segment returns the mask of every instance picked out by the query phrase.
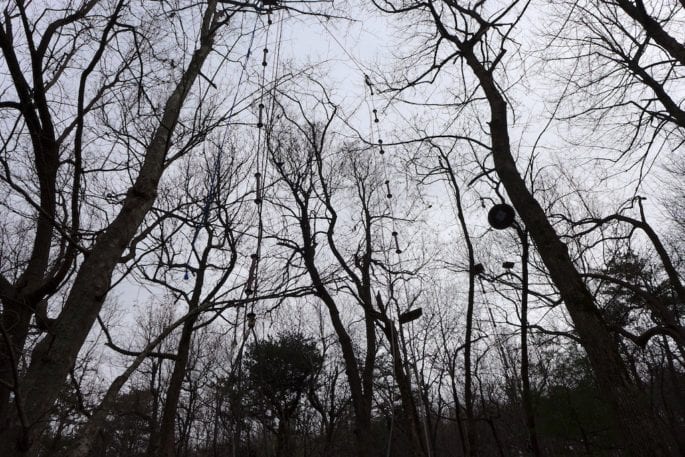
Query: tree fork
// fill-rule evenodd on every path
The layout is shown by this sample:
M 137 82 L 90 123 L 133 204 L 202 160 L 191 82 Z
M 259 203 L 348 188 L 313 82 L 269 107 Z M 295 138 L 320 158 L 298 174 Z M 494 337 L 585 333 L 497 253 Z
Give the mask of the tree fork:
M 90 253 L 77 273 L 63 309 L 55 324 L 53 332 L 42 339 L 34 349 L 28 369 L 22 380 L 25 413 L 35 433 L 39 431 L 41 420 L 49 411 L 63 385 L 64 380 L 75 362 L 79 351 L 98 315 L 109 289 L 112 273 L 120 258 L 156 198 L 157 186 L 164 170 L 164 162 L 182 107 L 191 88 L 212 48 L 217 21 L 216 9 L 217 1 L 209 1 L 204 15 L 199 47 L 195 50 L 186 70 L 166 102 L 160 123 L 145 154 L 145 159 L 135 183 L 128 192 L 118 215 L 96 241 Z M 31 447 L 31 439 L 19 424 L 14 424 L 0 434 L 0 455 L 6 457 L 27 455 Z
M 596 307 L 592 296 L 570 258 L 566 245 L 562 242 L 539 204 L 528 190 L 511 153 L 508 131 L 507 104 L 496 85 L 491 72 L 477 59 L 472 50 L 462 45 L 462 50 L 469 66 L 477 77 L 489 103 L 491 116 L 489 124 L 493 159 L 496 171 L 518 213 L 525 224 L 554 283 L 557 287 L 578 332 L 601 390 L 607 395 L 625 442 L 627 454 L 634 457 L 676 456 L 672 437 L 657 426 L 658 418 L 652 413 L 644 396 L 630 378 L 615 342 Z

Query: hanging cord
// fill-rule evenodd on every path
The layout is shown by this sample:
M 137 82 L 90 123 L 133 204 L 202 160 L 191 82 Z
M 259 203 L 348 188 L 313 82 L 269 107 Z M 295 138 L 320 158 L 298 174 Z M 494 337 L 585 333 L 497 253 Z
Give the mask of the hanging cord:
M 381 137 L 379 113 L 375 102 L 374 93 L 374 86 L 368 75 L 364 74 L 365 83 L 369 88 L 372 111 L 373 123 L 376 127 L 378 150 L 381 160 L 381 165 L 383 169 L 386 202 L 386 206 L 389 213 L 392 226 L 392 236 L 400 272 L 404 270 L 402 256 L 403 251 L 400 246 L 399 241 L 399 234 L 397 226 L 397 220 L 394 202 L 394 196 L 391 190 L 391 184 L 386 155 L 385 145 Z M 431 457 L 432 451 L 430 444 L 427 420 L 428 409 L 424 403 L 421 392 L 418 393 L 422 396 L 419 399 L 420 409 L 423 414 L 423 429 L 427 455 Z M 393 357 L 398 356 L 399 348 L 396 347 L 396 341 L 398 334 L 394 324 L 394 320 L 391 319 L 391 349 L 393 352 Z M 418 389 L 422 389 L 416 363 L 412 363 L 409 375 L 410 379 L 414 375 L 415 382 Z M 390 457 L 394 417 L 394 409 L 391 418 L 391 425 L 390 436 L 388 441 L 387 456 Z M 402 281 L 405 300 L 408 304 L 410 301 L 410 296 L 408 288 L 407 281 Z M 386 262 L 390 263 L 387 254 L 387 250 L 383 250 L 386 254 Z M 399 325 L 399 334 L 402 335 L 401 323 Z M 399 315 L 399 308 L 396 313 Z M 383 229 L 383 224 L 381 221 L 381 226 Z M 397 376 L 396 370 L 394 375 Z
M 373 122 L 376 126 L 378 138 L 377 142 L 384 173 L 384 183 L 386 191 L 386 203 L 391 215 L 392 227 L 392 235 L 395 251 L 398 257 L 398 263 L 401 272 L 403 270 L 401 253 L 403 252 L 399 243 L 399 234 L 394 213 L 393 196 L 391 189 L 391 184 L 388 173 L 383 139 L 381 137 L 378 114 L 379 114 L 374 99 L 374 86 L 364 68 L 354 56 L 349 52 L 321 19 L 317 16 L 319 22 L 329 35 L 338 45 L 343 52 L 347 55 L 357 68 L 364 76 L 364 81 L 371 95 Z M 430 445 L 426 414 L 429 413 L 424 405 L 424 417 L 424 432 L 428 457 L 431 457 L 432 453 Z M 390 435 L 388 439 L 387 456 L 390 457 L 394 418 L 394 408 L 392 408 L 391 415 L 391 424 Z M 408 124 L 410 124 L 404 115 L 396 108 L 391 105 L 389 106 Z M 405 280 L 403 283 L 404 287 L 405 298 L 408 303 L 409 297 L 408 288 Z M 415 366 L 414 371 L 417 385 L 420 389 L 419 377 Z M 393 391 L 391 391 L 391 400 L 392 402 L 396 379 L 393 379 Z M 386 246 L 383 234 L 385 230 L 381 230 L 382 245 Z M 371 127 L 371 144 L 374 144 L 373 137 L 373 130 Z M 386 262 L 388 261 L 386 249 L 384 251 L 386 254 Z M 381 229 L 384 225 L 381 221 Z M 392 331 L 394 331 L 394 322 Z M 391 346 L 395 343 L 391 342 Z
M 383 139 L 381 138 L 379 113 L 374 101 L 374 86 L 368 75 L 363 67 L 345 47 L 331 31 L 323 21 L 317 15 L 317 18 L 322 26 L 333 40 L 337 43 L 341 50 L 347 55 L 357 68 L 364 76 L 364 83 L 369 89 L 371 99 L 373 119 L 373 123 L 376 125 L 378 150 L 381 157 L 384 176 L 384 182 L 386 193 L 386 204 L 391 216 L 392 226 L 392 235 L 395 251 L 398 257 L 398 263 L 401 272 L 403 270 L 401 254 L 403 252 L 400 246 L 399 237 L 394 209 L 394 205 L 392 201 L 393 197 L 387 166 Z M 431 457 L 432 453 L 430 445 L 426 414 L 429 413 L 423 404 L 424 416 L 423 425 L 428 457 Z M 391 410 L 391 420 L 390 435 L 388 439 L 387 456 L 389 457 L 391 452 L 391 446 L 394 423 L 394 406 Z M 409 297 L 408 288 L 405 280 L 402 285 L 404 285 L 405 298 L 408 303 Z M 391 402 L 394 402 L 394 390 L 396 387 L 396 379 L 393 379 L 393 390 L 391 390 Z M 385 247 L 385 243 L 383 225 L 381 220 L 381 241 Z M 415 366 L 414 372 L 417 385 L 420 389 L 419 377 Z M 408 120 L 395 108 L 390 105 L 400 116 L 408 124 Z M 395 356 L 394 341 L 391 341 L 391 350 Z M 375 144 L 373 137 L 373 128 L 371 128 L 371 144 Z M 387 252 L 384 248 L 386 255 L 386 262 L 390 262 L 387 256 Z M 395 331 L 393 322 L 391 332 Z M 393 369 L 396 378 L 398 373 Z
M 390 183 L 385 160 L 385 152 L 383 139 L 381 138 L 380 121 L 374 97 L 375 97 L 374 86 L 364 68 L 354 56 L 349 52 L 321 19 L 317 16 L 319 22 L 333 40 L 337 43 L 340 48 L 350 59 L 364 77 L 365 92 L 365 101 L 371 99 L 369 131 L 370 135 L 370 144 L 378 144 L 378 151 L 380 155 L 386 193 L 386 206 L 391 216 L 392 224 L 392 236 L 395 247 L 395 252 L 398 256 L 401 252 L 399 244 L 392 202 L 393 195 L 390 187 Z M 393 372 L 392 385 L 390 391 L 390 427 L 386 450 L 386 456 L 390 457 L 392 448 L 392 439 L 394 431 L 395 413 L 394 403 L 395 399 L 394 393 L 397 387 L 397 374 L 396 367 L 394 362 L 398 352 L 396 345 L 396 332 L 392 315 L 390 321 L 392 326 L 390 330 L 391 338 L 390 338 Z M 383 219 L 381 217 L 381 244 L 386 247 L 385 231 Z M 386 263 L 389 263 L 388 251 L 383 249 Z M 374 124 L 378 140 L 374 141 Z M 369 98 L 366 94 L 366 88 L 368 88 Z M 371 162 L 376 162 L 375 157 Z
M 399 241 L 399 232 L 397 226 L 393 200 L 394 196 L 392 192 L 385 152 L 386 145 L 381 136 L 379 112 L 375 102 L 375 95 L 373 83 L 363 67 L 336 37 L 321 19 L 317 17 L 321 25 L 364 76 L 364 84 L 368 87 L 371 103 L 372 125 L 370 129 L 370 143 L 378 145 L 378 152 L 381 157 L 381 165 L 383 170 L 386 204 L 392 223 L 392 230 L 391 235 L 401 271 L 403 270 L 401 257 L 402 251 Z M 396 387 L 397 372 L 393 362 L 394 377 L 392 389 L 390 395 L 392 405 L 391 410 L 391 421 L 386 454 L 390 456 L 395 417 L 394 410 L 394 391 Z M 394 320 L 391 318 L 391 350 L 394 358 L 397 352 L 393 335 L 395 331 Z M 428 456 L 431 457 L 431 452 L 425 415 L 424 417 L 424 432 Z M 381 242 L 386 246 L 383 222 L 381 218 Z M 404 281 L 405 300 L 409 301 L 409 295 L 407 285 Z M 374 141 L 374 132 L 373 125 L 375 125 L 378 140 Z M 420 389 L 418 375 L 414 369 L 417 385 Z M 383 249 L 386 256 L 386 262 L 390 263 L 387 254 L 387 250 Z M 424 415 L 428 412 L 424 409 Z M 400 116 L 405 120 L 404 116 Z
M 387 171 L 385 164 L 385 151 L 383 148 L 383 141 L 381 138 L 380 123 L 374 97 L 375 95 L 373 85 L 368 75 L 364 73 L 364 83 L 368 91 L 368 96 L 365 88 L 365 99 L 369 112 L 369 121 L 370 143 L 375 144 L 375 138 L 378 138 L 377 143 L 382 162 L 383 175 L 386 194 L 386 207 L 392 216 L 391 200 L 392 198 Z M 390 426 L 386 448 L 386 457 L 391 457 L 392 446 L 395 424 L 395 391 L 397 388 L 397 379 L 398 375 L 396 361 L 399 351 L 396 343 L 397 337 L 397 332 L 395 326 L 394 312 L 387 303 L 386 308 L 386 313 L 389 313 L 390 321 L 390 341 L 392 372 L 393 373 L 392 382 L 389 394 L 390 406 Z M 384 218 L 380 218 L 380 234 L 382 247 L 387 245 L 385 234 L 386 230 L 384 222 Z M 390 257 L 387 249 L 383 249 L 384 260 L 386 264 L 390 264 Z M 370 161 L 376 164 L 378 159 L 374 156 Z M 388 288 L 391 280 L 390 274 L 388 272 Z M 396 233 L 393 225 L 392 234 Z M 396 241 L 396 236 L 392 236 Z
M 393 201 L 393 196 L 390 185 L 390 181 L 388 172 L 383 139 L 381 137 L 379 113 L 375 103 L 374 94 L 374 86 L 370 78 L 361 65 L 347 49 L 342 44 L 321 19 L 317 17 L 320 23 L 341 49 L 352 61 L 357 68 L 364 76 L 364 82 L 369 89 L 372 107 L 373 123 L 376 125 L 378 150 L 380 155 L 384 173 L 384 182 L 386 190 L 386 203 L 391 215 L 392 227 L 392 236 L 398 260 L 399 271 L 403 271 L 402 254 L 402 250 L 399 243 L 399 233 L 397 227 Z M 424 412 L 423 425 L 428 457 L 431 457 L 432 451 L 430 446 L 429 435 L 426 416 L 428 412 L 421 399 Z M 391 418 L 391 428 L 387 452 L 388 457 L 390 454 L 390 447 L 394 417 L 394 408 Z M 389 106 L 408 124 L 410 124 L 404 115 L 396 108 L 390 104 Z M 407 283 L 403 281 L 405 300 L 409 303 L 409 295 Z M 417 386 L 421 388 L 420 380 L 415 365 L 414 367 L 414 373 Z M 373 130 L 371 130 L 372 137 L 371 142 L 373 145 Z
M 256 250 L 251 256 L 251 263 L 246 284 L 244 290 L 246 296 L 256 296 L 259 285 L 259 270 L 264 232 L 263 206 L 267 189 L 266 183 L 269 175 L 268 158 L 270 130 L 274 120 L 275 92 L 277 83 L 278 71 L 282 39 L 283 21 L 279 20 L 279 29 L 274 58 L 269 92 L 266 88 L 266 73 L 268 64 L 270 27 L 273 23 L 271 8 L 267 12 L 267 31 L 265 39 L 265 46 L 263 51 L 262 68 L 260 83 L 260 92 L 258 122 L 258 137 L 255 164 L 255 203 L 257 207 L 258 226 L 257 231 Z M 246 306 L 244 310 L 243 323 L 247 322 L 256 341 L 254 302 L 252 300 L 249 313 Z M 271 101 L 269 109 L 267 109 L 266 97 L 271 95 Z
M 364 76 L 364 84 L 368 87 L 370 95 L 373 118 L 373 123 L 376 127 L 378 150 L 381 156 L 382 166 L 384 174 L 384 184 L 386 188 L 386 205 L 391 214 L 392 226 L 392 234 L 396 255 L 402 253 L 399 243 L 399 234 L 396 225 L 392 201 L 393 195 L 391 191 L 389 178 L 385 156 L 384 142 L 381 136 L 379 113 L 375 103 L 375 99 L 374 86 L 369 76 L 359 61 L 350 53 L 319 16 L 315 16 L 321 25 L 340 48 L 350 59 L 357 68 Z M 374 144 L 373 133 L 373 128 L 370 128 L 371 139 L 371 144 Z M 366 98 L 366 90 L 365 92 L 365 100 Z
M 224 149 L 220 147 L 217 152 L 213 165 L 208 192 L 205 198 L 202 213 L 202 221 L 196 225 L 193 237 L 191 243 L 191 247 L 187 261 L 184 276 L 184 280 L 189 279 L 189 266 L 191 258 L 200 230 L 207 225 L 212 201 L 217 190 L 221 169 L 221 161 Z M 257 25 L 259 21 L 257 17 L 250 35 L 250 39 L 247 52 L 245 56 L 245 62 L 241 65 L 241 69 L 238 82 L 230 108 L 226 119 L 230 121 L 236 107 L 240 89 L 252 51 Z M 203 143 L 203 152 L 206 157 L 206 151 Z M 230 124 L 227 123 L 226 130 L 230 129 Z
M 258 264 L 260 252 L 261 230 L 261 200 L 263 180 L 261 178 L 259 163 L 260 152 L 261 148 L 261 130 L 263 122 L 263 106 L 260 106 L 258 125 L 258 138 L 256 151 L 255 194 L 255 202 L 258 206 L 258 219 L 259 217 L 257 240 L 257 247 L 254 253 L 250 255 L 250 264 L 248 268 L 248 276 L 240 296 L 248 297 L 256 293 L 258 272 Z M 264 63 L 266 55 L 268 51 L 268 33 L 271 22 L 270 15 L 267 24 L 267 32 L 265 40 L 264 57 L 262 63 L 262 69 L 260 81 L 260 105 L 263 105 L 263 82 L 265 67 Z M 231 353 L 232 355 L 238 345 L 237 336 L 241 310 L 240 308 L 236 308 L 236 322 L 233 328 L 233 335 Z M 242 320 L 244 329 L 247 328 L 248 314 L 254 315 L 254 303 L 251 304 L 249 314 L 246 307 L 242 308 L 243 313 Z M 257 16 L 253 30 L 251 35 L 249 57 L 254 41 L 255 33 L 260 16 Z M 236 364 L 241 358 L 245 340 L 244 336 L 236 358 Z M 247 67 L 247 58 L 242 70 L 240 82 Z
M 266 72 L 268 64 L 269 44 L 269 38 L 272 22 L 272 10 L 270 7 L 267 11 L 267 27 L 261 65 L 262 69 L 259 80 L 260 90 L 258 118 L 257 127 L 258 133 L 255 163 L 255 197 L 254 201 L 257 207 L 258 228 L 255 252 L 250 256 L 251 260 L 246 284 L 242 292 L 247 296 L 256 297 L 259 289 L 259 268 L 264 230 L 263 213 L 263 206 L 265 198 L 268 167 L 269 134 L 273 119 L 274 92 L 272 92 L 271 109 L 267 110 L 265 101 L 266 89 Z M 255 342 L 258 342 L 255 326 L 256 328 L 255 299 L 250 303 L 250 312 L 245 306 L 243 310 L 243 336 L 237 356 L 232 368 L 232 374 L 237 368 L 238 374 L 237 382 L 240 390 L 242 385 L 243 366 L 243 356 L 245 345 L 251 333 Z M 272 79 L 272 85 L 275 86 L 276 73 L 280 54 L 282 30 L 282 21 L 279 21 L 279 35 Z M 238 326 L 236 321 L 234 336 Z
M 425 444 L 428 457 L 431 457 L 432 452 L 428 427 L 428 417 L 429 411 L 427 406 L 424 402 L 422 392 L 423 387 L 418 372 L 416 361 L 414 361 L 411 365 L 417 387 L 419 390 L 419 402 L 423 411 L 423 424 Z M 409 303 L 409 294 L 407 282 L 403 280 L 403 285 L 405 300 Z M 400 255 L 398 255 L 398 264 L 401 272 L 403 270 L 403 263 Z M 413 347 L 411 348 L 412 355 L 415 356 Z M 413 326 L 412 322 L 409 326 Z
M 254 202 L 257 207 L 258 226 L 256 247 L 254 252 L 250 256 L 251 261 L 248 271 L 248 277 L 243 291 L 246 296 L 250 296 L 256 294 L 257 286 L 257 279 L 259 258 L 261 253 L 261 243 L 263 227 L 262 220 L 263 188 L 264 179 L 261 170 L 262 129 L 264 128 L 264 111 L 265 107 L 264 102 L 266 68 L 268 64 L 267 60 L 269 35 L 271 23 L 271 9 L 267 11 L 268 16 L 264 47 L 261 65 L 262 69 L 259 79 L 260 93 L 258 108 L 258 120 L 256 126 L 258 130 L 257 143 L 255 155 L 255 171 L 254 175 L 255 185 L 255 195 Z M 251 304 L 251 311 L 253 310 L 254 304 Z M 246 314 L 244 314 L 244 323 L 246 319 Z
M 269 44 L 269 39 L 272 22 L 272 11 L 270 8 L 267 12 L 267 27 L 261 65 L 262 69 L 259 81 L 260 89 L 260 95 L 258 107 L 258 120 L 257 124 L 258 134 L 255 162 L 255 197 L 254 201 L 257 206 L 258 227 L 255 252 L 251 256 L 251 263 L 246 284 L 244 291 L 246 295 L 256 295 L 258 287 L 259 265 L 261 253 L 264 227 L 263 220 L 263 208 L 268 160 L 268 132 L 271 121 L 269 114 L 270 110 L 266 110 L 265 97 L 267 93 L 266 88 L 266 73 L 268 64 Z M 254 301 L 249 312 L 254 313 Z
M 320 17 L 316 16 L 318 21 L 330 36 L 364 76 L 364 83 L 369 90 L 373 117 L 373 123 L 376 127 L 378 151 L 381 156 L 381 163 L 384 175 L 384 184 L 386 188 L 386 205 L 391 215 L 392 225 L 392 236 L 396 254 L 402 254 L 399 242 L 399 234 L 396 225 L 392 200 L 393 196 L 391 190 L 385 154 L 384 142 L 381 135 L 379 113 L 375 102 L 375 98 L 374 86 L 369 76 L 359 61 L 351 54 L 323 21 Z M 370 129 L 371 137 L 371 144 L 375 143 L 373 137 L 373 128 Z
M 390 177 L 388 170 L 388 165 L 386 157 L 385 143 L 382 138 L 380 126 L 379 112 L 376 106 L 374 95 L 374 87 L 368 75 L 364 74 L 365 83 L 369 88 L 371 96 L 371 102 L 373 119 L 373 123 L 376 128 L 378 150 L 380 157 L 384 180 L 386 207 L 390 215 L 392 226 L 392 236 L 396 254 L 401 254 L 402 250 L 399 243 L 399 233 L 397 228 Z M 373 136 L 371 140 L 373 141 Z
M 228 379 L 235 383 L 240 404 L 240 409 L 242 409 L 242 397 L 243 375 L 243 358 L 245 346 L 250 334 L 251 329 L 254 336 L 254 320 L 250 320 L 247 326 L 244 326 L 243 333 L 240 346 L 237 354 L 235 360 L 232 360 L 231 371 L 229 372 Z M 236 455 L 237 445 L 237 439 L 234 439 L 232 444 L 233 450 L 233 455 Z M 238 437 L 240 433 L 237 428 L 234 432 L 235 433 L 234 438 Z M 249 313 L 253 316 L 254 316 L 254 313 Z M 255 341 L 257 340 L 255 334 Z M 237 328 L 237 324 L 234 328 Z

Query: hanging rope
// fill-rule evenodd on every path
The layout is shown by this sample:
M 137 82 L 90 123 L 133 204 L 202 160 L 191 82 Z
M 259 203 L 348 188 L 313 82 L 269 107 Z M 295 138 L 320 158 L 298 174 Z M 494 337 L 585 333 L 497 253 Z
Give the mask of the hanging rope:
M 396 247 L 395 252 L 399 251 L 399 246 L 397 237 L 398 233 L 395 229 L 393 209 L 391 203 L 392 196 L 385 158 L 385 151 L 383 147 L 383 141 L 381 137 L 380 122 L 374 96 L 375 96 L 374 87 L 368 75 L 364 73 L 364 83 L 368 90 L 368 99 L 365 93 L 365 99 L 370 100 L 370 114 L 369 119 L 370 143 L 374 144 L 374 135 L 378 138 L 376 142 L 378 145 L 378 152 L 381 158 L 385 189 L 386 189 L 386 208 L 390 215 L 393 224 L 391 234 Z M 397 388 L 397 379 L 398 375 L 396 361 L 399 354 L 399 349 L 397 346 L 397 333 L 394 322 L 393 311 L 388 309 L 389 303 L 385 307 L 390 319 L 390 345 L 393 375 L 391 388 L 389 393 L 390 407 L 390 424 L 386 448 L 386 457 L 391 455 L 395 424 L 395 391 Z M 384 226 L 384 219 L 380 218 L 381 230 L 381 241 L 383 246 L 387 245 L 385 238 L 386 230 Z M 390 263 L 387 249 L 383 249 L 386 264 Z M 380 293 L 377 302 L 380 304 Z
M 184 280 L 189 279 L 190 260 L 200 231 L 203 227 L 206 227 L 209 218 L 211 203 L 214 198 L 218 186 L 221 169 L 221 161 L 223 153 L 223 148 L 219 148 L 214 161 L 208 190 L 204 203 L 202 213 L 202 219 L 200 223 L 196 224 L 194 234 L 191 243 L 191 247 L 188 258 L 186 262 L 186 268 L 184 274 Z M 246 51 L 245 60 L 241 67 L 238 81 L 232 102 L 227 115 L 227 120 L 230 120 L 237 105 L 238 96 L 251 54 L 258 22 L 258 16 L 251 31 L 247 52 Z M 203 143 L 203 152 L 206 157 L 206 150 Z M 230 124 L 227 124 L 226 130 L 230 129 Z
M 379 112 L 374 99 L 375 95 L 374 85 L 363 67 L 336 37 L 322 20 L 317 17 L 321 25 L 338 45 L 343 52 L 347 55 L 364 77 L 364 83 L 369 92 L 369 96 L 365 95 L 365 100 L 371 99 L 371 115 L 369 118 L 371 121 L 369 128 L 371 144 L 377 143 L 378 147 L 378 152 L 381 158 L 384 179 L 384 183 L 386 190 L 386 203 L 392 223 L 392 236 L 395 248 L 395 254 L 399 256 L 402 252 L 399 242 L 399 233 L 396 226 L 396 219 L 394 214 L 393 201 L 393 194 L 391 190 L 391 181 L 388 172 L 385 154 L 384 142 L 381 134 L 380 125 Z M 398 349 L 396 346 L 396 333 L 394 325 L 394 320 L 391 314 L 390 319 L 392 326 L 390 330 L 391 338 L 391 351 L 393 359 L 393 383 L 390 390 L 391 415 L 390 420 L 390 427 L 386 453 L 388 457 L 390 456 L 395 417 L 394 404 L 395 400 L 394 396 L 394 392 L 397 387 L 396 383 L 397 373 L 394 362 Z M 383 246 L 387 246 L 384 233 L 383 220 L 381 217 L 381 242 Z M 387 250 L 383 249 L 385 256 L 386 263 L 390 263 L 387 255 Z M 376 136 L 378 139 L 374 142 L 374 125 Z
M 247 296 L 256 294 L 258 287 L 259 259 L 260 260 L 264 228 L 263 217 L 263 205 L 268 162 L 268 132 L 272 123 L 272 117 L 273 109 L 267 110 L 266 99 L 267 91 L 266 74 L 268 65 L 270 29 L 273 23 L 272 16 L 272 11 L 270 7 L 267 11 L 267 25 L 261 65 L 262 69 L 259 81 L 260 95 L 258 106 L 258 120 L 257 124 L 258 134 L 255 158 L 255 195 L 254 202 L 257 208 L 257 217 L 258 221 L 257 236 L 255 252 L 251 256 L 251 263 L 248 273 L 248 277 L 244 291 Z M 280 33 L 277 43 L 276 59 L 273 66 L 278 67 L 278 57 L 280 53 Z M 275 86 L 275 69 L 272 77 L 271 86 Z M 254 313 L 254 301 L 250 312 Z M 282 32 L 282 21 L 279 22 Z
M 270 8 L 267 12 L 267 26 L 261 64 L 262 69 L 259 81 L 260 93 L 258 107 L 258 121 L 256 126 L 258 130 L 255 158 L 255 171 L 254 175 L 255 183 L 255 196 L 254 201 L 257 213 L 257 232 L 255 252 L 250 255 L 250 266 L 248 270 L 248 276 L 243 291 L 246 297 L 252 296 L 256 297 L 259 286 L 259 270 L 264 232 L 263 206 L 265 201 L 266 183 L 269 176 L 268 157 L 270 130 L 274 120 L 275 95 L 277 83 L 280 54 L 282 41 L 283 23 L 282 19 L 277 22 L 279 27 L 275 54 L 269 52 L 269 42 L 270 30 L 273 23 L 272 12 Z M 256 340 L 255 322 L 256 318 L 255 309 L 255 302 L 253 299 L 248 310 L 246 306 L 243 310 L 243 327 L 251 330 Z M 274 55 L 272 67 L 273 67 L 268 91 L 266 77 L 270 54 Z M 270 104 L 266 100 L 267 95 L 271 97 Z
M 383 169 L 386 201 L 387 209 L 390 215 L 392 230 L 391 234 L 393 241 L 398 264 L 400 271 L 404 271 L 402 256 L 403 251 L 400 246 L 399 235 L 395 210 L 388 167 L 380 125 L 379 112 L 375 102 L 374 93 L 374 86 L 369 76 L 365 74 L 364 79 L 365 83 L 369 89 L 371 104 L 371 113 L 373 120 L 372 126 L 376 127 L 378 150 L 381 160 L 381 164 Z M 423 414 L 423 428 L 426 450 L 429 457 L 433 454 L 430 445 L 427 417 L 428 411 L 425 405 L 421 399 L 421 407 Z M 397 332 L 395 328 L 395 319 L 391 318 L 391 350 L 393 354 L 393 359 L 399 356 L 399 350 L 396 346 Z M 391 449 L 392 437 L 394 426 L 394 409 L 393 392 L 391 392 L 391 402 L 393 406 L 387 450 L 387 456 L 390 457 Z M 414 371 L 409 373 L 410 378 L 414 375 L 416 386 L 421 389 L 420 379 L 415 363 L 412 366 Z M 410 296 L 407 284 L 407 281 L 402 281 L 404 294 L 406 303 L 410 303 Z M 386 262 L 390 263 L 385 250 L 386 256 Z M 396 367 L 394 367 L 395 377 L 397 377 Z M 399 331 L 401 336 L 401 323 L 399 323 L 400 328 Z M 397 310 L 398 315 L 399 317 L 399 308 Z M 381 219 L 381 228 L 383 223 Z

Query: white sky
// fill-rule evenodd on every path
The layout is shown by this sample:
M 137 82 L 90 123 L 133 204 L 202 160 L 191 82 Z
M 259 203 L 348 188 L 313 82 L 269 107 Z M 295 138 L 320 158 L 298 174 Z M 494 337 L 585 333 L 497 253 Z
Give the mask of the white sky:
M 346 21 L 334 20 L 328 22 L 319 18 L 300 16 L 285 18 L 280 58 L 281 66 L 292 63 L 296 68 L 308 64 L 317 64 L 325 86 L 331 88 L 334 100 L 350 111 L 358 109 L 357 119 L 359 132 L 364 132 L 368 124 L 367 89 L 364 84 L 363 73 L 368 69 L 370 75 L 392 71 L 393 57 L 398 38 L 395 25 L 387 21 L 394 19 L 366 11 L 363 20 Z M 587 170 L 592 162 L 583 162 L 566 154 L 560 132 L 552 128 L 543 138 L 541 144 L 550 150 L 538 165 L 555 165 L 565 162 L 572 165 L 567 171 L 568 176 L 576 179 L 591 194 L 597 191 L 598 204 L 607 205 L 623 199 L 631 189 L 622 188 L 626 182 L 626 176 L 620 176 L 600 183 L 601 175 L 594 175 L 595 169 Z M 544 112 L 543 98 L 548 94 L 538 88 L 546 86 L 534 76 L 528 80 L 530 89 L 524 86 L 514 88 L 512 93 L 521 103 L 519 107 L 520 123 L 512 128 L 512 143 L 522 145 L 523 152 L 532 146 L 544 124 L 544 119 L 537 117 Z M 153 293 L 137 285 L 124 284 L 115 291 L 122 302 L 144 304 Z M 443 190 L 437 189 L 435 193 L 443 193 L 442 208 L 436 208 L 435 220 L 444 224 L 445 238 L 456 236 L 454 218 Z M 388 114 L 388 121 L 382 125 L 386 132 L 404 128 L 404 121 L 392 111 L 399 108 L 393 107 Z M 264 34 L 258 34 L 255 39 L 251 66 L 258 69 L 264 43 Z M 274 52 L 278 26 L 274 23 L 270 35 L 269 51 Z M 484 215 L 475 210 L 474 227 L 485 228 Z M 431 121 L 436 125 L 428 125 L 428 129 L 441 125 L 444 119 L 439 113 Z M 426 86 L 427 97 L 434 97 L 438 88 Z M 376 97 L 377 106 L 383 106 L 382 97 Z M 659 188 L 650 183 L 648 187 L 657 193 Z M 649 205 L 650 211 L 659 214 L 653 209 L 659 207 Z M 520 107 L 527 107 L 530 111 L 524 112 Z M 278 12 L 274 18 L 284 13 Z M 360 11 L 355 7 L 351 11 Z

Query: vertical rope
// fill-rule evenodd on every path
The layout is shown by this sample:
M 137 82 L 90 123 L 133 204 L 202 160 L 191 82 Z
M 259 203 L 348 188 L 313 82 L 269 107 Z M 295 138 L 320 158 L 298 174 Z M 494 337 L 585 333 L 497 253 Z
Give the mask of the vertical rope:
M 191 243 L 191 247 L 187 261 L 184 276 L 184 280 L 189 279 L 189 266 L 192 254 L 195 248 L 195 244 L 199 235 L 200 230 L 207 225 L 212 201 L 216 192 L 220 174 L 223 149 L 220 147 L 217 152 L 210 176 L 209 188 L 204 203 L 202 213 L 202 221 L 196 225 L 193 237 Z M 245 57 L 245 62 L 241 66 L 241 70 L 239 74 L 239 78 L 231 105 L 227 115 L 227 121 L 233 116 L 242 83 L 251 54 L 257 27 L 258 19 L 256 19 L 251 33 L 247 51 Z M 230 129 L 230 123 L 227 122 L 226 130 Z M 203 152 L 206 157 L 206 150 L 203 143 Z
M 396 214 L 386 156 L 385 144 L 381 136 L 379 113 L 374 98 L 373 84 L 368 75 L 364 75 L 365 84 L 368 86 L 371 97 L 373 119 L 373 123 L 376 127 L 378 150 L 381 160 L 384 176 L 386 206 L 390 214 L 390 218 L 392 226 L 392 237 L 397 257 L 398 266 L 400 271 L 404 271 L 402 256 L 403 251 L 400 246 Z M 421 395 L 419 399 L 420 407 L 423 413 L 423 429 L 426 448 L 429 457 L 431 457 L 432 453 L 427 422 L 427 414 L 429 413 Z M 411 378 L 413 373 L 417 388 L 421 390 L 421 382 L 415 362 L 408 374 Z M 391 319 L 392 326 L 391 333 L 391 349 L 395 358 L 397 348 L 394 347 L 397 336 L 394 324 L 394 319 Z M 402 281 L 403 289 L 406 303 L 410 303 L 410 296 L 408 288 L 407 281 Z M 394 415 L 394 410 L 391 419 L 391 432 L 387 452 L 388 457 L 390 454 L 390 447 Z M 401 324 L 399 324 L 399 328 L 400 336 L 402 333 Z M 399 308 L 397 312 L 399 318 Z M 387 250 L 384 251 L 387 256 Z
M 263 207 L 267 190 L 267 180 L 269 176 L 268 157 L 270 134 L 274 119 L 275 95 L 276 90 L 283 29 L 282 17 L 278 22 L 279 28 L 276 43 L 276 53 L 270 52 L 273 56 L 272 69 L 268 91 L 266 78 L 268 65 L 270 28 L 273 23 L 271 8 L 267 12 L 267 28 L 262 60 L 262 70 L 259 83 L 260 87 L 259 109 L 257 126 L 258 130 L 258 137 L 255 161 L 255 202 L 257 209 L 258 226 L 255 252 L 251 256 L 251 262 L 247 280 L 244 290 L 245 295 L 256 297 L 259 287 L 259 271 L 264 231 Z M 255 302 L 251 302 L 249 314 L 245 306 L 243 321 L 248 323 L 255 339 L 257 339 L 254 322 L 254 308 Z M 272 97 L 268 107 L 266 100 L 267 96 Z M 251 322 L 246 322 L 251 315 Z

